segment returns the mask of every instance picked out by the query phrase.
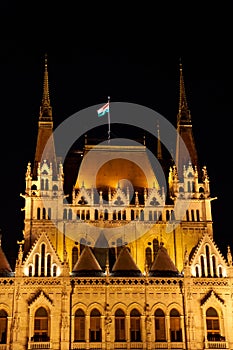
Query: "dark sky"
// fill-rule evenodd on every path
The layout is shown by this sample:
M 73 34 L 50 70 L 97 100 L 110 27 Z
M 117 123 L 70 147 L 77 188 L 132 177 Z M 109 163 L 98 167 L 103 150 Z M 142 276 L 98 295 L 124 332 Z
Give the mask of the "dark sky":
M 201 165 L 206 165 L 210 179 L 211 195 L 219 198 L 213 202 L 214 238 L 225 256 L 228 243 L 233 247 L 231 220 L 232 206 L 231 162 L 232 158 L 232 31 L 232 2 L 227 1 L 219 3 L 196 1 L 181 1 L 159 2 L 146 1 L 137 5 L 133 2 L 102 2 L 93 4 L 87 1 L 81 7 L 80 2 L 70 1 L 60 3 L 40 1 L 30 2 L 1 2 L 0 9 L 1 131 L 1 165 L 0 180 L 2 201 L 0 215 L 0 227 L 2 231 L 2 243 L 10 262 L 17 249 L 16 240 L 22 238 L 23 214 L 20 209 L 25 205 L 19 193 L 24 193 L 25 184 L 24 180 L 27 163 L 33 160 L 35 149 L 38 117 L 42 94 L 44 62 L 44 53 L 48 54 L 50 93 L 55 127 L 71 115 L 84 108 L 104 102 L 109 94 L 112 101 L 130 102 L 140 104 L 156 110 L 175 125 L 178 110 L 179 90 L 179 59 L 182 59 L 187 99 L 192 119 L 193 129 Z

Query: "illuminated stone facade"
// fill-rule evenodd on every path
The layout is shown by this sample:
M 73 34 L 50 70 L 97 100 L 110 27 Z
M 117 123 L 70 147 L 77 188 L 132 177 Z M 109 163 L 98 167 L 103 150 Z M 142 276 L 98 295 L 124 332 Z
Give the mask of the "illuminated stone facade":
M 167 177 L 168 197 L 160 187 L 144 145 L 129 146 L 109 144 L 96 146 L 85 144 L 83 152 L 83 165 L 87 155 L 91 155 L 88 164 L 80 170 L 69 197 L 63 192 L 66 179 L 66 170 L 57 158 L 53 138 L 53 122 L 49 94 L 47 60 L 45 66 L 43 96 L 39 119 L 37 145 L 33 165 L 28 163 L 25 179 L 25 191 L 22 195 L 25 199 L 24 240 L 20 242 L 18 256 L 15 266 L 11 268 L 1 247 L 0 251 L 0 350 L 52 349 L 57 350 L 84 349 L 190 349 L 233 349 L 233 315 L 232 294 L 233 272 L 231 251 L 228 247 L 226 261 L 213 239 L 210 186 L 206 166 L 200 169 L 193 136 L 191 118 L 185 95 L 182 66 L 180 68 L 180 96 L 177 129 L 185 142 L 192 161 L 186 164 L 177 147 L 176 164 L 182 163 L 182 172 L 178 173 L 176 165 L 171 163 L 168 168 Z M 101 160 L 103 164 L 96 175 L 96 188 L 93 187 L 93 173 Z M 161 143 L 158 136 L 157 158 L 162 159 Z M 41 157 L 49 139 L 50 144 L 49 151 Z M 132 184 L 133 192 L 124 184 L 125 179 Z M 180 207 L 185 208 L 183 216 L 178 219 Z

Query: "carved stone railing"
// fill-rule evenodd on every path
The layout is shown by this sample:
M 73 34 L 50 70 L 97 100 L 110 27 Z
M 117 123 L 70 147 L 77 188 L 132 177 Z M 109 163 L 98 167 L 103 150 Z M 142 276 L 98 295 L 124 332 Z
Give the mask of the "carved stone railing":
M 34 349 L 52 349 L 52 345 L 50 341 L 46 342 L 29 342 L 28 345 L 28 350 L 31 349 L 29 350 Z
M 226 341 L 205 341 L 205 349 L 229 349 L 228 342 Z

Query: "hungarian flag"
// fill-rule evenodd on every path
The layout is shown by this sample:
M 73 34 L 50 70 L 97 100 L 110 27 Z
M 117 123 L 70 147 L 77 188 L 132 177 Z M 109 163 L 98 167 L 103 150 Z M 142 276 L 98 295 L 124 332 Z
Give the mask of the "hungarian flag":
M 109 102 L 106 103 L 106 104 L 99 109 L 97 111 L 98 117 L 101 117 L 105 115 L 105 114 L 109 112 Z

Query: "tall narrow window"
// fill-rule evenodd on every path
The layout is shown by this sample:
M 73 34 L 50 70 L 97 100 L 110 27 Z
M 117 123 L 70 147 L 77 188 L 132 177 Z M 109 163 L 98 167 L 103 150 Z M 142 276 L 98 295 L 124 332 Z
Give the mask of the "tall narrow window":
M 78 259 L 78 248 L 77 247 L 73 247 L 72 250 L 72 270 L 74 266 Z
M 212 307 L 209 307 L 206 312 L 206 316 L 207 340 L 212 341 L 220 341 L 220 334 L 219 319 L 217 311 Z
M 52 276 L 51 275 L 51 255 L 48 255 L 47 258 L 47 271 L 46 272 L 48 277 Z
M 210 252 L 209 247 L 207 244 L 205 248 L 206 252 L 206 256 L 207 268 L 207 276 L 209 277 L 211 276 L 210 265 Z
M 45 190 L 49 190 L 49 181 L 47 178 L 45 181 Z
M 37 220 L 40 220 L 40 208 L 38 206 L 37 211 Z
M 180 320 L 180 316 L 179 312 L 175 309 L 172 309 L 170 313 L 170 334 L 171 342 L 181 342 L 182 340 L 182 333 Z
M 141 340 L 140 322 L 140 314 L 138 310 L 137 309 L 133 309 L 130 314 L 130 340 L 133 342 L 140 342 Z
M 79 341 L 85 341 L 85 315 L 83 310 L 82 309 L 78 309 L 75 313 L 75 317 L 74 332 L 74 341 L 78 342 Z
M 40 276 L 42 276 L 42 278 L 45 274 L 45 244 L 42 244 L 41 247 L 41 271 Z
M 6 311 L 2 310 L 0 310 L 0 344 L 6 344 L 7 342 L 7 324 L 8 318 L 7 320 L 8 315 L 7 315 Z
M 35 275 L 37 278 L 39 271 L 39 255 L 35 255 Z
M 45 220 L 46 218 L 46 210 L 44 207 L 42 210 L 42 219 Z
M 96 309 L 94 309 L 91 311 L 90 318 L 90 341 L 93 342 L 100 342 L 102 341 L 101 337 L 101 316 L 100 312 Z
M 125 329 L 125 313 L 120 309 L 118 309 L 115 314 L 115 341 L 124 341 L 126 340 Z
M 41 308 L 38 308 L 35 314 L 34 323 L 34 341 L 39 342 L 48 341 L 48 314 L 45 308 L 43 307 L 39 307 Z
M 165 316 L 164 312 L 160 309 L 157 309 L 155 312 L 155 341 L 166 341 L 166 337 L 165 322 Z
M 152 252 L 150 247 L 147 247 L 146 250 L 146 261 L 148 268 L 150 268 L 152 264 Z

